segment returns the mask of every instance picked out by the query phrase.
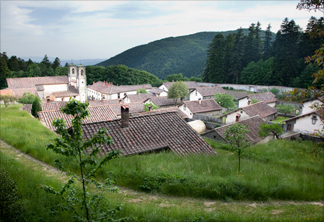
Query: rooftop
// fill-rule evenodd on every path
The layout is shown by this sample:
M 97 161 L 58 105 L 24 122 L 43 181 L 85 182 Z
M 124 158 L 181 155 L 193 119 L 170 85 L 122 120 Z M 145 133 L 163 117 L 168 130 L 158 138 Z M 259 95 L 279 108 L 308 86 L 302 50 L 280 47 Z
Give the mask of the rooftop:
M 213 99 L 203 99 L 205 100 L 201 100 L 201 104 L 200 105 L 199 101 L 184 101 L 184 104 L 187 105 L 188 109 L 193 113 L 207 112 L 214 111 L 222 110 L 223 108 Z

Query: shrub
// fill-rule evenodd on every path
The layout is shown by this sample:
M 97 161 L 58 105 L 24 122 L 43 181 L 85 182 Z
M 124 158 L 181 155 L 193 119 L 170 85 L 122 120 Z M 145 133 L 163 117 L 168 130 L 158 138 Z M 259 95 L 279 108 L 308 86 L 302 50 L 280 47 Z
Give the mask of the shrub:
M 35 117 L 37 117 L 37 112 L 42 111 L 42 110 L 39 100 L 37 99 L 38 97 L 36 98 L 35 99 L 32 105 L 31 114 Z
M 22 98 L 19 98 L 18 101 L 19 103 L 28 104 L 32 104 L 36 98 L 39 102 L 40 104 L 41 102 L 40 98 L 29 92 L 26 93 L 24 93 Z
M 277 96 L 279 94 L 280 90 L 274 87 L 271 89 L 270 88 L 270 92 L 271 92 L 275 95 Z

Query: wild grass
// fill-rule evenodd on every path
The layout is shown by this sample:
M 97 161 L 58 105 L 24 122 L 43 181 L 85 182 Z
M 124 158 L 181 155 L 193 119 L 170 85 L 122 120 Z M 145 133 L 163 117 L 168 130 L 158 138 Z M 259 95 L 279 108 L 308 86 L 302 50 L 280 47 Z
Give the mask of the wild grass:
M 272 120 L 272 122 L 277 123 L 278 123 L 282 124 L 284 120 L 289 119 L 289 117 L 277 116 L 276 119 Z
M 303 201 L 324 200 L 323 155 L 316 157 L 310 153 L 313 146 L 311 142 L 304 141 L 300 143 L 293 141 L 275 140 L 268 143 L 247 148 L 243 154 L 241 162 L 241 174 L 238 173 L 238 159 L 237 154 L 231 152 L 228 145 L 214 142 L 206 139 L 220 155 L 215 156 L 198 155 L 178 156 L 171 152 L 164 152 L 155 154 L 137 155 L 122 157 L 111 162 L 100 171 L 99 179 L 110 177 L 114 179 L 118 185 L 141 191 L 157 193 L 181 197 L 207 198 L 213 200 L 255 200 L 259 201 L 270 200 L 298 200 Z M 43 126 L 37 119 L 31 118 L 27 112 L 17 111 L 18 107 L 11 106 L 1 110 L 0 130 L 2 139 L 26 153 L 52 165 L 57 157 L 72 171 L 77 172 L 77 168 L 74 162 L 45 149 L 45 145 L 51 141 L 56 135 Z
M 144 193 L 135 193 L 128 190 L 124 190 L 119 193 L 106 193 L 104 198 L 102 208 L 109 208 L 122 204 L 122 211 L 116 214 L 116 218 L 130 216 L 135 217 L 140 221 L 164 222 L 173 221 L 182 221 L 186 222 L 193 221 L 291 221 L 321 221 L 324 219 L 322 213 L 323 207 L 313 204 L 298 202 L 271 202 L 267 203 L 255 202 L 233 202 L 229 200 L 227 202 L 221 201 L 210 202 L 203 199 L 171 198 L 167 196 L 152 195 L 148 195 Z M 64 175 L 53 173 L 42 166 L 25 159 L 20 155 L 13 152 L 8 148 L 3 148 L 0 144 L 0 166 L 5 168 L 10 172 L 11 176 L 17 183 L 18 191 L 22 196 L 21 202 L 24 209 L 22 213 L 23 221 L 73 221 L 72 216 L 70 212 L 56 210 L 56 205 L 62 203 L 61 199 L 45 192 L 39 188 L 41 184 L 49 185 L 59 189 L 68 178 Z

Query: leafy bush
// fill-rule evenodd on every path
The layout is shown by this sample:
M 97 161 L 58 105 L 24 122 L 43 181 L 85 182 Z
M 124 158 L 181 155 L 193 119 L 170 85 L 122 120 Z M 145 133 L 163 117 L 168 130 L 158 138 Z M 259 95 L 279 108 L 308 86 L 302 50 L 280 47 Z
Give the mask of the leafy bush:
M 42 110 L 38 97 L 36 97 L 32 105 L 31 113 L 34 117 L 38 117 L 37 114 L 37 112 L 42 111 Z
M 14 96 L 10 95 L 0 95 L 0 101 L 3 101 L 5 105 L 5 107 L 8 107 L 9 103 L 12 103 L 16 101 L 18 99 Z
M 147 90 L 143 89 L 138 89 L 137 92 L 137 94 L 144 94 L 148 93 Z
M 40 104 L 41 102 L 40 98 L 29 92 L 26 93 L 26 91 L 23 95 L 23 97 L 18 99 L 19 104 L 20 103 L 27 104 L 33 104 L 33 103 L 36 98 L 39 102 Z
M 234 101 L 235 97 L 228 94 L 226 94 L 216 93 L 214 96 L 216 102 L 220 104 L 220 106 L 225 107 L 223 108 L 227 108 L 236 109 L 236 105 Z
M 21 195 L 19 194 L 17 186 L 15 181 L 11 178 L 9 174 L 4 168 L 0 167 L 0 220 L 3 221 L 17 221 L 19 218 L 23 210 L 22 204 L 18 201 L 21 199 Z
M 277 96 L 279 94 L 280 90 L 274 87 L 271 89 L 270 88 L 270 92 L 271 92 L 275 95 Z
M 159 108 L 159 106 L 155 105 L 152 103 L 146 103 L 145 102 L 144 107 L 145 112 L 149 111 L 149 106 L 153 107 L 152 108 L 152 110 L 155 110 Z

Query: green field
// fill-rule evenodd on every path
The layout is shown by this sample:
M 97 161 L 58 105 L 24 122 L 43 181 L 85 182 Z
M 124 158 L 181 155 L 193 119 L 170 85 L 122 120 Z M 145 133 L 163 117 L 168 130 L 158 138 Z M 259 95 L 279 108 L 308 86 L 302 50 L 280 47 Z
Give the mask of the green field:
M 109 204 L 123 203 L 125 207 L 119 217 L 131 214 L 145 221 L 193 221 L 198 218 L 203 217 L 205 221 L 318 221 L 324 219 L 322 214 L 323 206 L 308 204 L 315 201 L 322 203 L 324 197 L 323 154 L 316 157 L 310 154 L 312 143 L 305 141 L 299 143 L 294 141 L 276 140 L 268 143 L 247 148 L 241 159 L 241 173 L 237 173 L 238 165 L 237 154 L 233 154 L 226 145 L 207 140 L 219 154 L 218 156 L 190 155 L 185 157 L 176 155 L 171 152 L 123 157 L 114 160 L 101 170 L 98 179 L 113 178 L 119 186 L 127 188 L 130 195 L 112 194 L 107 195 Z M 56 135 L 43 126 L 38 120 L 33 118 L 25 111 L 18 111 L 18 106 L 10 106 L 6 108 L 1 108 L 0 131 L 1 139 L 22 151 L 42 161 L 53 164 L 55 158 L 60 158 L 65 165 L 72 171 L 76 171 L 76 164 L 71 160 L 64 158 L 45 149 L 45 145 L 51 141 Z M 30 168 L 29 164 L 20 162 L 10 154 L 1 150 L 1 166 L 6 166 L 22 188 L 26 182 L 36 194 L 43 197 L 39 201 L 47 201 L 46 194 L 38 189 L 39 184 L 53 183 L 55 187 L 62 185 L 62 179 L 45 177 L 46 171 Z M 26 202 L 30 201 L 29 219 L 31 214 L 33 202 L 33 195 L 29 196 L 30 190 L 23 188 L 24 196 Z M 45 209 L 60 200 L 48 199 L 50 203 L 43 204 Z M 69 215 L 57 213 L 58 221 L 60 217 Z M 129 200 L 142 199 L 137 203 Z M 299 204 L 292 204 L 292 201 L 299 201 Z M 207 208 L 205 203 L 213 203 Z M 28 178 L 20 176 L 27 174 Z

